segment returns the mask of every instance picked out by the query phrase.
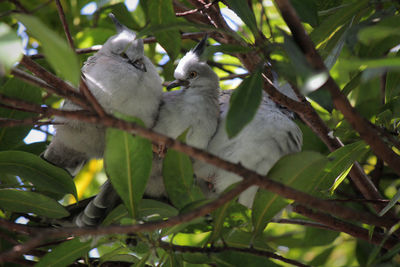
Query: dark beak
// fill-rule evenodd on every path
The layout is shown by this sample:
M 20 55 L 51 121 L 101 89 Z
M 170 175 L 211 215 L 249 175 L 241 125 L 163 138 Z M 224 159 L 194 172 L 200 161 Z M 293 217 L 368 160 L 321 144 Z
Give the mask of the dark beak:
M 170 82 L 168 86 L 166 87 L 168 91 L 169 91 L 174 88 L 176 87 L 183 86 L 188 86 L 189 84 L 190 83 L 186 80 L 173 80 L 175 81 Z
M 132 65 L 136 68 L 144 72 L 148 72 L 147 71 L 146 67 L 142 60 L 137 60 L 133 62 L 131 61 L 129 61 L 131 65 Z

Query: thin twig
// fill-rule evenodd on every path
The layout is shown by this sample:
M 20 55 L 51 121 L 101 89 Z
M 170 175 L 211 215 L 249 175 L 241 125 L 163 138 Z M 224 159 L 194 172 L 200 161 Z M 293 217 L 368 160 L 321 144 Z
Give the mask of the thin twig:
M 23 66 L 29 70 L 41 79 L 45 81 L 56 90 L 57 90 L 57 94 L 70 99 L 73 102 L 86 109 L 91 109 L 91 107 L 86 101 L 83 96 L 78 93 L 75 88 L 70 85 L 51 73 L 35 62 L 27 56 L 24 55 L 20 62 Z
M 342 206 L 337 205 L 329 201 L 320 199 L 307 194 L 284 185 L 280 183 L 266 178 L 246 168 L 239 164 L 233 164 L 202 150 L 192 147 L 168 137 L 154 132 L 146 128 L 138 126 L 137 124 L 128 122 L 109 116 L 101 118 L 89 113 L 80 111 L 65 111 L 39 106 L 20 100 L 10 98 L 0 94 L 0 101 L 7 103 L 9 105 L 22 106 L 32 112 L 36 112 L 44 115 L 54 115 L 83 121 L 121 129 L 138 135 L 148 139 L 159 145 L 163 145 L 170 148 L 180 151 L 192 157 L 234 173 L 244 178 L 250 180 L 263 188 L 286 198 L 294 200 L 301 204 L 322 210 L 329 210 L 333 215 L 350 220 L 355 220 L 372 225 L 390 227 L 396 223 L 398 219 L 392 218 L 383 218 L 370 214 L 361 212 Z
M 11 250 L 4 252 L 0 254 L 0 263 L 13 259 L 22 255 L 41 245 L 44 241 L 63 237 L 67 237 L 72 235 L 77 236 L 94 235 L 121 234 L 150 231 L 169 227 L 192 220 L 195 218 L 203 216 L 211 212 L 234 198 L 239 194 L 251 186 L 254 181 L 249 179 L 244 181 L 243 181 L 237 186 L 228 192 L 224 193 L 217 199 L 190 212 L 172 217 L 167 220 L 151 222 L 148 222 L 140 224 L 120 226 L 112 226 L 93 228 L 80 228 L 76 227 L 70 228 L 65 227 L 58 229 L 48 229 L 41 231 L 36 231 L 36 235 L 31 239 L 25 243 L 14 246 Z M 19 225 L 13 226 L 11 222 L 7 222 L 7 229 L 11 228 L 15 229 L 21 226 Z M 5 220 L 0 219 L 0 225 Z
M 288 224 L 292 224 L 297 225 L 306 226 L 323 229 L 328 230 L 333 230 L 333 228 L 324 224 L 318 223 L 311 221 L 296 219 L 272 219 L 270 223 Z
M 97 100 L 91 92 L 88 87 L 86 82 L 86 78 L 84 74 L 82 73 L 81 79 L 80 82 L 80 90 L 85 97 L 86 97 L 88 101 L 92 106 L 93 108 L 100 117 L 105 117 L 106 113 Z
M 383 234 L 377 233 L 375 230 L 371 237 L 368 230 L 347 222 L 339 220 L 325 213 L 315 211 L 301 205 L 294 205 L 294 211 L 324 224 L 330 225 L 334 229 L 337 231 L 347 233 L 353 236 L 378 245 L 381 244 L 385 237 Z M 390 237 L 383 245 L 386 249 L 390 249 L 399 243 L 398 238 Z
M 291 265 L 304 267 L 309 266 L 295 260 L 289 259 L 286 258 L 269 251 L 266 251 L 253 248 L 244 248 L 224 246 L 225 247 L 203 247 L 205 248 L 200 247 L 184 246 L 176 245 L 169 243 L 160 241 L 158 245 L 166 250 L 170 250 L 182 252 L 187 253 L 202 253 L 206 254 L 215 253 L 219 253 L 227 251 L 233 251 L 246 253 L 274 259 L 287 263 L 291 264 Z
M 63 26 L 65 34 L 67 38 L 69 44 L 72 49 L 75 49 L 75 47 L 73 39 L 70 33 L 69 27 L 65 17 L 65 14 L 62 6 L 60 2 L 60 0 L 55 0 L 59 16 Z
M 396 154 L 393 150 L 384 143 L 379 134 L 370 122 L 361 116 L 352 106 L 330 75 L 324 86 L 331 94 L 335 107 L 342 113 L 344 117 L 360 135 L 360 136 L 371 148 L 374 153 L 385 161 L 396 173 L 400 174 L 400 156 Z M 318 53 L 309 35 L 308 35 L 294 9 L 288 0 L 275 0 L 278 7 L 295 40 L 304 53 L 308 61 L 316 70 L 325 71 L 328 73 L 321 57 Z
M 186 16 L 196 13 L 198 13 L 204 11 L 204 10 L 209 8 L 214 4 L 220 1 L 221 0 L 213 0 L 212 2 L 205 4 L 200 8 L 198 8 L 190 10 L 183 12 L 179 12 L 175 13 L 175 16 L 179 17 Z

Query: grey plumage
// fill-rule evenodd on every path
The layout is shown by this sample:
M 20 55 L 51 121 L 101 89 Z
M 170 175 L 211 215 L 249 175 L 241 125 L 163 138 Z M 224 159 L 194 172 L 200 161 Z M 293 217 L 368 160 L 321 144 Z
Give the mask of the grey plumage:
M 176 80 L 167 88 L 182 86 L 181 90 L 163 93 L 157 121 L 152 129 L 157 132 L 168 136 L 172 138 L 176 138 L 186 130 L 188 129 L 186 140 L 188 144 L 200 148 L 206 148 L 210 139 L 215 132 L 218 124 L 219 112 L 218 98 L 219 86 L 219 78 L 207 64 L 201 60 L 200 56 L 204 50 L 206 40 L 206 36 L 196 47 L 185 55 L 180 61 L 174 73 Z M 115 204 L 119 199 L 112 187 L 111 183 L 105 183 L 100 190 L 100 192 L 94 199 L 76 219 L 75 222 L 78 226 L 93 226 L 99 224 L 106 214 Z M 152 171 L 145 190 L 145 195 L 154 198 L 158 198 L 166 196 L 166 192 L 163 184 L 162 171 L 163 158 L 155 154 L 152 165 Z
M 138 117 L 143 120 L 147 127 L 152 127 L 157 114 L 162 95 L 161 79 L 151 61 L 144 55 L 143 40 L 137 39 L 135 33 L 118 22 L 113 15 L 109 15 L 116 24 L 118 33 L 107 40 L 100 50 L 86 61 L 82 69 L 89 89 L 107 113 L 119 112 L 128 115 Z M 55 126 L 56 132 L 49 146 L 43 154 L 44 159 L 60 167 L 66 168 L 74 176 L 87 159 L 94 158 L 99 158 L 103 157 L 105 128 L 99 125 L 90 124 L 56 117 L 55 122 L 63 124 Z M 82 109 L 66 99 L 62 107 L 63 110 L 77 110 Z
M 168 86 L 169 89 L 176 86 L 182 86 L 181 90 L 163 93 L 163 100 L 158 119 L 153 129 L 154 131 L 171 137 L 176 138 L 188 129 L 186 136 L 186 143 L 197 148 L 204 149 L 207 147 L 209 141 L 215 132 L 218 124 L 219 112 L 218 98 L 219 88 L 219 78 L 211 68 L 201 58 L 206 42 L 206 35 L 194 49 L 188 52 L 180 61 L 174 72 L 175 81 Z M 165 195 L 165 191 L 162 180 L 162 159 L 156 159 L 153 162 L 153 166 L 146 192 L 150 196 L 157 197 Z
M 222 91 L 220 96 L 221 120 L 217 132 L 210 142 L 207 149 L 211 153 L 233 163 L 240 163 L 245 167 L 253 170 L 264 176 L 276 162 L 284 155 L 300 151 L 302 146 L 302 132 L 292 120 L 289 113 L 285 110 L 280 108 L 264 94 L 262 102 L 254 118 L 236 137 L 229 139 L 225 130 L 226 115 L 229 107 L 229 101 L 232 91 Z M 214 185 L 214 192 L 207 191 L 208 196 L 212 197 L 225 190 L 228 186 L 241 180 L 240 176 L 234 174 L 211 165 L 195 160 L 194 169 L 196 176 L 209 182 Z M 244 205 L 250 208 L 253 202 L 255 194 L 258 188 L 254 186 L 248 189 L 239 196 L 239 202 Z

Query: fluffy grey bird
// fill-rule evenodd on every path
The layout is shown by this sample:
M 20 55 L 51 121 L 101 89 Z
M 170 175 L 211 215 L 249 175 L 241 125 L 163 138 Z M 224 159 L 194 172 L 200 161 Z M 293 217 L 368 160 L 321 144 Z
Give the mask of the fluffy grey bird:
M 238 135 L 231 139 L 228 138 L 225 128 L 226 117 L 229 107 L 229 101 L 232 91 L 222 91 L 220 97 L 221 120 L 217 132 L 210 142 L 207 149 L 211 153 L 233 163 L 240 163 L 245 167 L 253 170 L 262 175 L 266 175 L 272 166 L 284 155 L 300 151 L 302 146 L 302 132 L 292 120 L 290 114 L 285 110 L 280 108 L 266 95 L 263 96 L 262 102 L 254 118 Z M 223 191 L 232 184 L 242 180 L 240 176 L 196 160 L 194 166 L 195 175 L 199 178 L 205 180 L 213 185 L 213 192 L 209 191 L 205 193 L 210 197 Z M 252 186 L 239 196 L 239 203 L 251 208 L 258 187 Z
M 148 58 L 144 55 L 143 40 L 137 39 L 135 33 L 117 21 L 113 14 L 109 14 L 116 26 L 117 34 L 109 38 L 98 52 L 88 59 L 82 69 L 85 78 L 89 89 L 107 113 L 119 112 L 142 119 L 147 127 L 152 127 L 158 112 L 158 108 L 162 97 L 162 82 L 154 66 Z M 104 150 L 104 140 L 105 130 L 102 126 L 64 119 L 56 117 L 55 121 L 63 124 L 55 126 L 56 133 L 43 155 L 46 160 L 60 167 L 66 168 L 74 176 L 89 158 L 102 158 Z M 81 108 L 67 100 L 62 105 L 63 110 L 77 110 Z
M 217 128 L 219 116 L 219 106 L 218 102 L 219 86 L 219 79 L 215 72 L 201 58 L 206 45 L 207 34 L 198 44 L 181 59 L 174 72 L 175 80 L 166 88 L 169 90 L 175 87 L 182 86 L 181 90 L 164 93 L 159 115 L 158 119 L 153 130 L 157 132 L 173 138 L 176 138 L 187 129 L 186 140 L 187 144 L 204 150 Z M 153 161 L 153 166 L 152 171 L 146 191 L 147 195 L 157 197 L 165 194 L 162 177 L 162 158 L 155 157 Z
M 163 93 L 159 114 L 153 130 L 159 133 L 176 138 L 187 129 L 186 139 L 186 143 L 195 147 L 205 149 L 209 141 L 217 129 L 219 114 L 218 93 L 219 95 L 219 78 L 209 66 L 205 62 L 200 59 L 206 45 L 206 35 L 194 49 L 188 52 L 180 61 L 174 73 L 175 81 L 170 84 L 167 88 L 169 90 L 175 87 L 182 86 L 181 90 Z M 75 223 L 79 226 L 94 226 L 100 223 L 108 212 L 111 209 L 120 201 L 110 183 L 106 182 L 102 187 L 99 194 L 88 205 L 82 213 L 76 218 Z M 154 198 L 158 198 L 166 196 L 162 175 L 162 166 L 163 158 L 155 154 L 152 166 L 152 171 L 145 190 L 145 195 Z

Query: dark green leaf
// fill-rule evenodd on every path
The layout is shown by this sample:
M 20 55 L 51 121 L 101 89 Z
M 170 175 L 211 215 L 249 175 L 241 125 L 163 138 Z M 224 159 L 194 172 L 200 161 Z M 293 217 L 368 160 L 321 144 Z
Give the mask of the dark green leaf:
M 361 0 L 343 6 L 341 9 L 337 10 L 334 14 L 330 16 L 326 19 L 311 33 L 311 37 L 315 45 L 319 45 L 325 39 L 330 37 L 332 33 L 336 31 L 337 28 L 346 23 L 355 15 L 363 11 L 367 7 L 369 2 L 366 0 Z
M 166 190 L 168 194 L 170 200 L 176 207 L 181 208 L 194 201 L 201 199 L 201 195 L 197 194 L 195 190 L 194 177 L 193 169 L 191 159 L 184 153 L 169 149 L 164 159 L 163 164 L 163 177 Z
M 363 28 L 358 33 L 358 37 L 361 42 L 367 45 L 369 45 L 374 41 L 376 41 L 384 39 L 387 37 L 400 34 L 400 17 L 396 16 L 392 16 L 382 20 L 378 23 L 375 25 Z
M 264 266 L 273 267 L 280 267 L 280 265 L 276 264 L 273 262 L 269 260 L 264 257 L 251 254 L 247 253 L 230 251 L 226 251 L 226 252 L 219 253 L 217 254 L 213 254 L 213 258 L 216 260 L 217 266 L 241 266 L 262 267 L 266 267 Z
M 307 227 L 305 233 L 305 235 L 303 241 L 303 246 L 307 246 L 311 247 L 316 246 L 321 246 L 328 245 L 332 244 L 339 235 L 340 234 L 339 232 L 322 229 L 311 227 Z
M 52 266 L 57 267 L 68 266 L 74 262 L 78 258 L 83 256 L 90 251 L 92 241 L 81 242 L 78 237 L 74 239 L 63 243 L 53 249 L 42 258 L 40 260 L 35 266 L 38 267 L 50 267 Z
M 23 191 L 11 189 L 0 189 L 0 205 L 2 209 L 14 212 L 30 213 L 34 213 L 40 216 L 51 218 L 62 218 L 68 216 L 69 212 L 55 200 L 45 196 L 38 193 L 31 192 L 27 191 Z
M 14 65 L 16 63 L 21 59 L 23 51 L 22 43 L 20 39 L 17 35 L 6 23 L 0 22 L 0 76 L 6 72 L 8 72 Z
M 379 216 L 382 216 L 388 212 L 386 211 L 388 211 L 394 206 L 395 206 L 400 198 L 400 189 L 385 207 L 386 208 L 382 209 L 379 213 Z
M 106 146 L 104 158 L 106 171 L 110 179 L 113 186 L 123 201 L 127 208 L 130 215 L 135 218 L 138 216 L 138 205 L 144 193 L 147 182 L 151 171 L 152 161 L 152 150 L 150 141 L 141 137 L 131 135 L 130 133 L 120 130 L 109 128 L 106 134 Z
M 41 93 L 39 88 L 35 87 L 15 78 L 11 78 L 0 89 L 1 93 L 9 97 L 20 99 L 33 103 L 39 104 L 41 100 Z M 13 148 L 21 143 L 23 138 L 28 134 L 32 127 L 28 126 L 20 126 L 18 127 L 4 127 L 0 128 L 0 150 L 14 149 Z M 19 119 L 23 119 L 35 116 L 33 115 L 35 114 L 26 112 L 4 108 L 0 108 L 0 118 Z
M 312 266 L 320 266 L 325 264 L 335 247 L 333 246 L 324 250 L 316 256 L 314 258 L 309 264 Z
M 318 20 L 317 7 L 314 0 L 290 0 L 290 2 L 295 9 L 297 13 L 302 21 L 308 23 L 312 26 L 314 27 L 318 25 Z
M 238 134 L 254 117 L 261 102 L 262 96 L 262 81 L 261 72 L 258 68 L 252 75 L 242 81 L 242 83 L 236 88 L 231 97 L 229 110 L 227 115 L 226 124 L 226 130 L 229 138 L 232 138 Z
M 327 159 L 319 153 L 305 151 L 298 153 L 289 155 L 282 158 L 274 165 L 267 175 L 267 177 L 291 187 L 304 192 L 309 192 L 315 189 L 314 184 L 319 178 L 327 162 Z M 262 232 L 269 221 L 282 209 L 288 204 L 288 201 L 278 195 L 265 190 L 259 190 L 256 195 L 253 206 L 252 221 L 253 219 L 254 234 L 257 235 Z
M 398 70 L 393 70 L 395 71 L 389 71 L 387 74 L 386 78 L 385 97 L 387 103 L 395 97 L 400 95 L 400 74 Z M 398 51 L 396 55 L 397 58 L 400 58 L 400 51 Z
M 79 85 L 80 73 L 79 61 L 74 51 L 68 46 L 67 42 L 62 39 L 37 18 L 26 14 L 16 14 L 15 18 L 23 23 L 28 30 L 40 43 L 46 56 L 46 58 L 57 74 L 69 81 L 75 86 Z
M 33 183 L 39 190 L 57 193 L 68 194 L 73 194 L 77 199 L 77 192 L 71 176 L 66 171 L 51 164 L 35 155 L 21 151 L 5 151 L 0 153 L 0 173 L 15 175 Z
M 151 25 L 155 26 L 159 26 L 177 22 L 177 21 L 171 0 L 155 0 L 150 2 L 149 9 Z M 175 60 L 178 55 L 180 51 L 180 34 L 178 29 L 172 29 L 154 33 L 158 41 L 162 47 L 164 47 L 167 52 L 172 60 Z
M 256 19 L 254 13 L 249 6 L 248 3 L 241 0 L 228 0 L 227 3 L 230 9 L 232 9 L 243 21 L 250 29 L 254 36 L 258 36 L 258 31 Z

